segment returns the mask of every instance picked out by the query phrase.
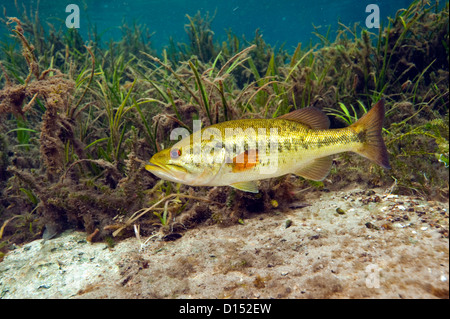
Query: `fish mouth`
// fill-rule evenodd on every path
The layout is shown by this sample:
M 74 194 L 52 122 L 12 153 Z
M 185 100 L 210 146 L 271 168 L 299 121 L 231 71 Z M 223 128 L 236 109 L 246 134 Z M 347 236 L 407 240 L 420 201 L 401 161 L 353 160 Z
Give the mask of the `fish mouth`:
M 172 171 L 163 165 L 150 161 L 146 166 L 145 164 L 145 169 L 152 173 L 154 175 L 164 180 L 175 181 L 173 182 L 178 182 Z
M 151 162 L 149 162 L 149 163 L 145 165 L 145 169 L 149 171 L 163 170 L 162 169 L 162 167 L 158 165 Z
M 161 172 L 162 173 L 170 173 L 170 171 L 162 165 L 154 162 L 153 161 L 149 161 L 149 162 L 146 166 L 145 164 L 145 169 L 153 173 Z
M 159 175 L 164 174 L 165 176 L 169 176 L 174 177 L 180 173 L 186 173 L 186 170 L 182 167 L 177 165 L 169 164 L 161 164 L 151 159 L 147 165 L 145 165 L 145 169 L 153 173 L 158 175 L 158 173 L 160 173 Z

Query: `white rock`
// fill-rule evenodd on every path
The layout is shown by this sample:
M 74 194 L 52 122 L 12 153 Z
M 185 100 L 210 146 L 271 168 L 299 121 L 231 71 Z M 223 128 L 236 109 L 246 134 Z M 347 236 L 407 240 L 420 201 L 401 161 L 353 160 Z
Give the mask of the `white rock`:
M 120 279 L 117 256 L 103 243 L 90 244 L 86 240 L 86 233 L 68 231 L 49 241 L 37 240 L 25 245 L 6 255 L 4 259 L 0 264 L 0 274 L 14 273 L 14 276 L 0 276 L 0 298 L 58 298 L 76 295 L 79 290 L 90 285 L 99 284 L 106 278 L 115 278 Z

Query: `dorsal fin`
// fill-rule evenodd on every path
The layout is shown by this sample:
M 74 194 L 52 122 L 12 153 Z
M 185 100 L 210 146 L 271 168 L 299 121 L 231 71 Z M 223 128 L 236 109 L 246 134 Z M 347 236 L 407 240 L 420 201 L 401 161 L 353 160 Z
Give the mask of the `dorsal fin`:
M 330 124 L 328 117 L 320 110 L 316 108 L 312 107 L 307 107 L 305 108 L 299 109 L 278 117 L 278 119 L 282 119 L 295 121 L 303 124 L 308 126 L 312 129 L 328 129 Z

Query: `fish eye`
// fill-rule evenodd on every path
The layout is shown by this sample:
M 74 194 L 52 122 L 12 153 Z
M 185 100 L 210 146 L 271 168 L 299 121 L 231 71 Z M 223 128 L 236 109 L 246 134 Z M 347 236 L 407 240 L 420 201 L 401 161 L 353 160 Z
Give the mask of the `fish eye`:
M 182 154 L 180 149 L 175 149 L 177 148 L 173 149 L 170 151 L 170 155 L 171 159 L 176 159 L 182 155 L 180 154 Z

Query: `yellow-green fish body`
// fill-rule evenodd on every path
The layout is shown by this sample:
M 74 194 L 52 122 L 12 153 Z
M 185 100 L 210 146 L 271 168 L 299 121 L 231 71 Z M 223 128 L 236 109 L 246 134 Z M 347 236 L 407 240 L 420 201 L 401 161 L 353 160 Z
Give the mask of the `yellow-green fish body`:
M 331 155 L 343 152 L 352 151 L 368 158 L 385 168 L 389 167 L 386 148 L 381 135 L 382 124 L 384 119 L 384 103 L 381 99 L 369 112 L 353 125 L 340 129 L 329 129 L 329 120 L 322 112 L 314 108 L 304 108 L 274 119 L 244 119 L 225 122 L 213 125 L 196 132 L 180 141 L 173 146 L 154 155 L 145 169 L 164 179 L 195 186 L 221 186 L 228 185 L 245 191 L 254 192 L 258 191 L 255 181 L 263 179 L 276 177 L 291 173 L 313 180 L 322 180 L 328 175 L 332 162 Z

